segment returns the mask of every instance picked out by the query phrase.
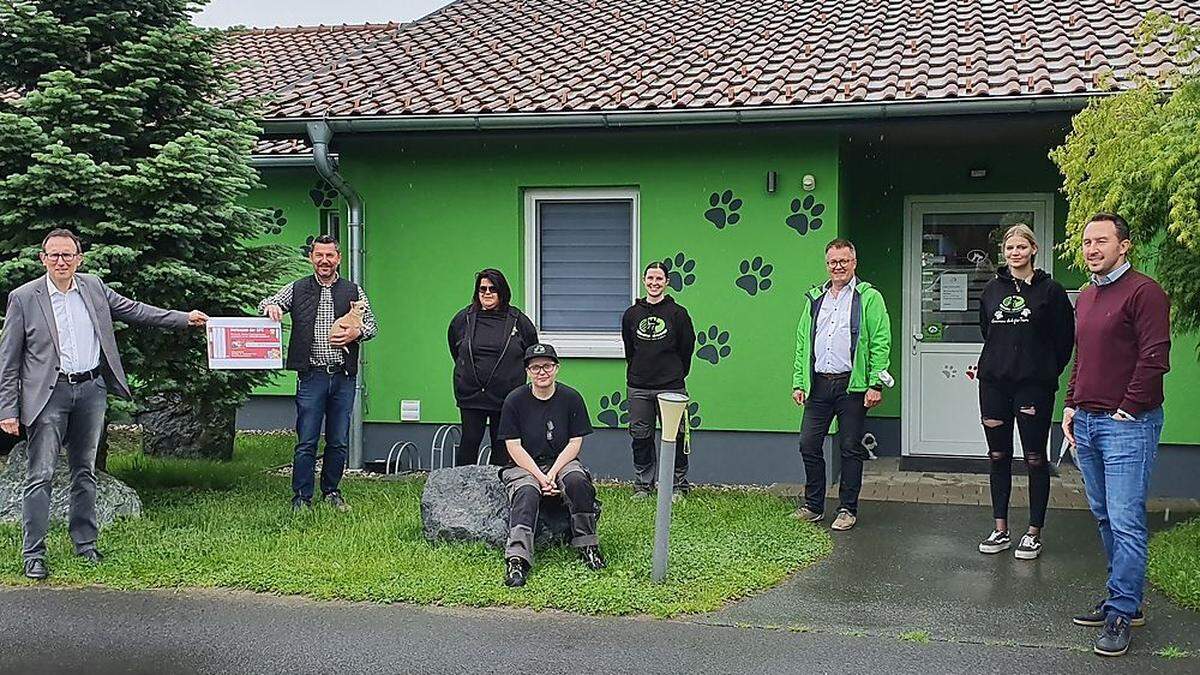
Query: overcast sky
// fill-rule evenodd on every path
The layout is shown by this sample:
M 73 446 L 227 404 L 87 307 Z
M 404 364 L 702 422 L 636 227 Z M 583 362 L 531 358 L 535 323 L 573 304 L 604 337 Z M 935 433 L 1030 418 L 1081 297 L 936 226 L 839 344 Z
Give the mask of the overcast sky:
M 377 23 L 391 21 L 411 21 L 447 4 L 451 0 L 210 0 L 207 6 L 195 19 L 195 23 L 202 26 L 223 27 L 238 25 L 261 27 L 332 24 Z

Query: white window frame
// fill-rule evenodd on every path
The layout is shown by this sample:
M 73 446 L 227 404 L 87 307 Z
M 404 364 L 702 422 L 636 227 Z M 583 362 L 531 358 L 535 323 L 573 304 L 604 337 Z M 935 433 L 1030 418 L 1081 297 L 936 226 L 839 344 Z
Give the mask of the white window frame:
M 560 357 L 606 358 L 625 358 L 620 325 L 614 326 L 612 331 L 592 332 L 542 332 L 540 324 L 540 248 L 538 214 L 538 203 L 546 201 L 625 201 L 631 203 L 630 290 L 630 305 L 638 297 L 640 277 L 640 195 L 637 188 L 541 188 L 524 190 L 525 238 L 525 312 L 539 328 L 539 340 L 554 345 Z

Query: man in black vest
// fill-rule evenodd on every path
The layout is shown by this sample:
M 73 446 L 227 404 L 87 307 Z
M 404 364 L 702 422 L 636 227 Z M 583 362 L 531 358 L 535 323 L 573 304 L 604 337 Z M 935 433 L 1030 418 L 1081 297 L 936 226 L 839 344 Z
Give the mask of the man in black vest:
M 293 464 L 293 511 L 309 507 L 313 496 L 315 458 L 321 429 L 324 422 L 326 445 L 320 485 L 323 498 L 340 512 L 350 508 L 337 488 L 346 465 L 350 422 L 358 365 L 359 342 L 371 339 L 377 334 L 376 322 L 365 293 L 357 284 L 341 278 L 338 273 L 341 258 L 337 240 L 326 234 L 314 239 L 309 258 L 315 273 L 288 284 L 259 304 L 258 310 L 278 322 L 286 311 L 292 313 L 292 328 L 285 368 L 298 371 L 296 429 L 298 437 Z M 349 327 L 333 329 L 336 321 L 351 311 L 352 302 L 362 302 L 362 328 Z

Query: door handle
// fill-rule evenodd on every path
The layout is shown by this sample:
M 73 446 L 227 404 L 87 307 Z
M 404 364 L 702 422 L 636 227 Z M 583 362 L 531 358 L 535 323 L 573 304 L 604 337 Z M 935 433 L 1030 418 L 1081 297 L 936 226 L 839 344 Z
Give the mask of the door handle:
M 913 333 L 913 339 L 918 342 L 922 342 L 924 339 L 924 335 L 922 331 L 917 331 Z

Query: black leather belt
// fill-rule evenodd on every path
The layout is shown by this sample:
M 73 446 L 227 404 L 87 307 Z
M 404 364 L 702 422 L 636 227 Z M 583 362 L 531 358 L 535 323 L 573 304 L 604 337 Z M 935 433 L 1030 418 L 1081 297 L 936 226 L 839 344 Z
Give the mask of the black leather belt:
M 833 374 L 827 373 L 821 373 L 817 372 L 816 376 L 824 379 L 831 380 L 848 379 L 852 374 L 848 372 L 846 373 L 837 373 Z
M 334 374 L 345 373 L 345 364 L 332 364 L 330 365 L 321 365 L 313 366 L 313 369 L 328 374 Z
M 90 371 L 85 371 L 70 373 L 60 372 L 58 376 L 59 380 L 65 381 L 71 384 L 78 384 L 92 380 L 102 374 L 102 367 L 98 366 Z

